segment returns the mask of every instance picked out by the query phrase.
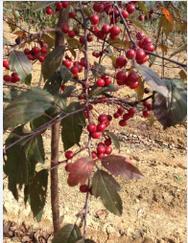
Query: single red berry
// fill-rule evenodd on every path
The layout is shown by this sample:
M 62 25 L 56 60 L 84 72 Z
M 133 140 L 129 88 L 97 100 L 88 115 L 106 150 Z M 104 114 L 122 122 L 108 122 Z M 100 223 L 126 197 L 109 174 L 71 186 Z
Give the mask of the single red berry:
M 120 85 L 124 85 L 126 83 L 128 76 L 126 72 L 121 70 L 122 71 L 118 71 L 116 74 L 117 84 Z
M 67 1 L 63 1 L 62 3 L 62 7 L 65 8 L 67 8 L 69 6 L 69 2 Z
M 97 146 L 97 152 L 98 154 L 105 153 L 105 146 L 101 144 Z
M 39 55 L 40 51 L 41 51 L 39 47 L 33 47 L 32 49 L 32 53 L 37 57 Z
M 146 55 L 145 58 L 141 59 L 136 59 L 136 61 L 138 64 L 142 64 L 146 62 L 147 60 L 148 62 L 149 56 L 150 55 Z
M 148 51 L 153 52 L 155 48 L 153 44 L 151 43 L 147 43 L 144 47 L 144 49 Z
M 111 115 L 107 115 L 107 116 L 109 123 L 112 119 L 112 116 Z
M 61 27 L 62 32 L 67 33 L 69 32 L 69 25 L 67 23 L 63 23 Z
M 112 36 L 116 36 L 120 34 L 121 30 L 117 25 L 115 25 L 111 27 L 110 32 Z
M 133 107 L 129 109 L 128 112 L 129 116 L 132 117 L 133 117 L 136 112 L 136 109 Z
M 106 24 L 103 24 L 102 28 L 101 29 L 101 30 L 103 33 L 108 34 L 110 31 L 110 27 L 111 29 L 110 25 Z
M 11 82 L 12 79 L 10 75 L 4 75 L 3 78 L 3 80 L 7 82 Z
M 88 185 L 81 185 L 79 189 L 81 191 L 79 192 L 85 193 L 90 191 L 90 187 L 89 189 Z
M 108 116 L 104 114 L 100 114 L 102 115 L 99 115 L 98 120 L 101 124 L 102 123 L 104 122 L 104 123 L 108 121 Z
M 112 143 L 111 138 L 107 138 L 104 142 L 106 146 L 110 146 Z
M 65 170 L 68 172 L 72 171 L 71 170 L 72 163 L 71 165 L 71 163 L 67 163 L 65 166 Z
M 69 12 L 69 18 L 75 18 L 76 17 L 76 13 L 74 12 Z
M 75 31 L 74 30 L 70 30 L 68 31 L 68 35 L 70 38 L 74 38 L 76 35 Z
M 143 110 L 143 117 L 146 118 L 150 115 L 149 111 L 147 110 Z
M 31 53 L 27 55 L 27 58 L 32 61 L 36 59 L 35 55 L 34 57 Z
M 125 120 L 120 120 L 119 123 L 119 125 L 123 127 L 127 125 L 127 121 Z
M 65 60 L 63 60 L 63 65 L 64 65 L 69 69 L 70 69 L 72 65 L 72 61 L 71 61 L 67 59 Z
M 9 61 L 6 59 L 4 59 L 3 62 L 3 67 L 7 69 L 8 71 L 9 67 Z
M 76 66 L 73 66 L 71 69 L 72 74 L 75 76 L 78 74 L 79 70 L 80 69 Z
M 129 113 L 125 113 L 123 116 L 123 120 L 125 120 L 126 121 L 130 119 L 130 114 Z
M 94 11 L 95 11 L 99 13 L 103 12 L 104 10 L 104 4 L 103 3 L 95 2 L 93 5 L 93 7 Z
M 105 86 L 105 82 L 104 79 L 100 79 L 102 78 L 98 79 L 96 82 L 96 85 L 99 87 L 104 87 Z
M 105 154 L 111 154 L 112 151 L 112 147 L 110 146 L 106 146 L 105 150 Z
M 46 47 L 42 47 L 40 51 L 41 51 L 42 54 L 47 54 L 47 48 Z
M 99 139 L 101 136 L 102 135 L 101 132 L 93 132 L 92 134 L 91 132 L 91 137 L 95 139 Z
M 90 16 L 90 21 L 92 25 L 97 25 L 99 22 L 99 16 L 97 15 L 94 15 Z
M 122 107 L 119 107 L 117 111 L 117 113 L 121 116 L 123 114 L 124 110 Z
M 131 89 L 135 89 L 139 87 L 139 82 L 137 81 L 133 82 L 132 81 L 129 85 L 129 86 Z
M 152 110 L 152 104 L 147 101 L 144 101 L 143 103 L 144 107 L 148 108 L 146 109 L 148 110 Z
M 119 118 L 120 116 L 121 115 L 117 112 L 116 111 L 113 115 L 115 119 Z
M 16 83 L 16 82 L 20 81 L 20 79 L 17 73 L 15 72 L 14 71 L 11 75 L 11 81 L 12 83 Z
M 105 130 L 106 126 L 106 124 L 105 123 L 101 123 L 97 125 L 97 132 L 103 132 Z
M 142 40 L 144 37 L 145 36 L 143 32 L 137 32 L 136 36 L 137 40 Z
M 141 21 L 144 21 L 145 20 L 145 16 L 143 15 L 141 15 L 137 18 Z
M 136 55 L 136 53 L 134 49 L 129 49 L 126 53 L 126 57 L 129 59 L 134 59 Z
M 128 85 L 131 83 L 138 82 L 139 78 L 139 75 L 133 70 L 131 71 L 130 72 L 127 79 L 128 79 Z
M 101 52 L 95 51 L 94 52 L 93 50 L 92 55 L 97 58 L 101 56 Z
M 130 14 L 134 12 L 135 10 L 135 5 L 131 3 L 128 3 L 126 7 L 127 12 Z
M 88 132 L 92 133 L 95 132 L 96 132 L 97 128 L 98 127 L 94 124 L 88 124 L 87 128 Z
M 115 65 L 117 68 L 121 68 L 125 66 L 127 64 L 127 60 L 126 60 L 125 56 L 122 55 L 122 56 L 117 57 L 116 60 Z
M 53 9 L 49 6 L 47 7 L 46 7 L 45 11 L 47 15 L 52 15 L 54 13 Z
M 65 85 L 63 84 L 61 84 L 60 88 L 62 92 L 65 90 Z
M 129 17 L 129 13 L 125 10 L 121 10 L 123 11 L 121 12 L 123 17 L 126 19 Z
M 30 52 L 29 48 L 25 48 L 24 51 L 24 53 L 25 55 L 29 55 L 30 53 Z
M 74 155 L 73 151 L 69 150 L 68 149 L 65 153 L 66 160 L 67 158 L 68 160 L 73 158 Z
M 136 60 L 143 60 L 145 58 L 146 54 L 144 50 L 142 49 L 137 49 L 136 52 Z
M 63 2 L 57 2 L 55 3 L 56 9 L 56 11 L 58 11 L 62 9 L 63 8 L 62 3 Z
M 92 42 L 93 40 L 93 35 L 89 33 L 87 36 L 87 40 L 88 42 Z
M 101 159 L 105 157 L 105 153 L 97 153 L 98 158 Z
M 46 57 L 44 56 L 40 56 L 42 55 L 38 56 L 38 59 L 41 63 L 44 62 L 44 61 Z

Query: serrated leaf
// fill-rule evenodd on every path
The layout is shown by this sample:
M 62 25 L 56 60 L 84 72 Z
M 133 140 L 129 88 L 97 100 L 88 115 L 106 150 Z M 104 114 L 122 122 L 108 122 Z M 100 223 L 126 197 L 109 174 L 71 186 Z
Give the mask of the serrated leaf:
M 153 107 L 154 113 L 159 122 L 162 124 L 164 129 L 168 127 L 173 126 L 184 121 L 186 119 L 187 113 L 187 94 L 186 89 L 184 86 L 183 82 L 176 80 L 165 79 L 166 84 L 167 83 L 169 91 L 169 97 L 165 97 L 160 94 L 155 94 Z
M 166 97 L 168 97 L 169 94 L 168 89 L 166 86 L 166 85 L 165 81 L 160 78 L 156 72 L 155 72 L 150 68 L 144 65 L 141 65 L 135 64 L 136 69 L 137 69 L 142 76 L 144 80 L 145 81 L 146 81 L 152 90 L 157 92 L 161 94 Z
M 75 186 L 79 184 L 83 185 L 85 184 L 87 180 L 90 176 L 93 170 L 93 168 L 95 163 L 94 162 L 91 158 L 87 157 L 83 157 L 79 159 L 77 159 L 74 163 L 70 163 L 68 168 L 67 171 L 69 172 L 68 181 L 67 181 L 69 186 Z
M 107 135 L 107 137 L 108 135 L 111 139 L 115 147 L 119 150 L 120 150 L 120 146 L 119 137 L 118 139 L 117 135 L 114 134 L 114 133 L 107 130 L 105 131 Z
M 103 166 L 115 176 L 121 176 L 128 180 L 133 179 L 139 179 L 143 177 L 142 173 L 132 164 L 130 160 L 125 157 L 116 155 L 109 155 L 111 156 L 104 157 L 101 161 Z
M 92 181 L 92 194 L 96 197 L 100 197 L 105 207 L 111 212 L 116 215 L 120 216 L 122 213 L 122 202 L 120 197 L 118 193 L 117 192 L 120 188 L 119 184 L 116 181 L 113 177 L 106 172 L 102 170 L 97 170 L 94 175 Z
M 46 91 L 38 88 L 34 88 L 25 92 L 24 92 L 17 97 L 5 108 L 4 115 L 4 129 L 13 128 L 20 124 L 26 123 L 42 115 L 46 110 L 52 106 L 54 100 L 52 96 Z
M 51 78 L 51 77 L 56 71 L 60 65 L 61 63 L 65 48 L 62 46 L 58 46 L 60 47 L 57 47 L 52 51 L 48 54 L 45 60 L 42 65 L 42 73 L 45 81 L 46 80 Z
M 76 113 L 67 117 L 63 119 L 61 124 L 62 126 L 62 133 L 61 135 L 64 146 L 65 151 L 66 150 L 70 148 L 74 145 L 76 144 L 79 145 L 80 139 L 82 132 L 82 130 L 85 125 L 85 119 L 83 115 L 83 111 Z M 66 110 L 68 113 L 71 112 L 81 109 L 83 107 L 79 104 L 81 103 L 73 102 L 68 106 Z
M 66 225 L 56 233 L 52 241 L 52 243 L 74 243 L 81 238 L 81 233 L 79 228 L 78 227 L 78 226 L 72 224 L 68 224 Z
M 28 78 L 29 75 L 31 75 L 32 69 L 32 64 L 23 52 L 14 50 L 16 51 L 14 51 L 11 52 L 9 57 L 10 69 L 17 72 L 20 78 L 24 83 L 25 81 L 25 79 Z
M 37 172 L 33 179 L 32 183 L 29 186 L 29 194 L 31 209 L 33 213 L 34 217 L 36 217 L 39 222 L 41 218 L 44 206 L 45 206 L 47 194 L 48 176 L 48 170 L 46 169 L 44 169 L 38 172 Z

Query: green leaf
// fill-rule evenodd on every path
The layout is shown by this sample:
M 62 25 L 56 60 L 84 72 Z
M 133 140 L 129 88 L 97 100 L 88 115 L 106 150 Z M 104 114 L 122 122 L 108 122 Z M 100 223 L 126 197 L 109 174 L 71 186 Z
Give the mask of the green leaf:
M 173 126 L 184 121 L 185 121 L 187 114 L 187 94 L 186 89 L 184 86 L 183 82 L 178 80 L 165 79 L 165 81 L 168 86 L 169 92 L 169 96 L 165 97 L 160 94 L 155 94 L 154 99 L 154 105 L 153 103 L 154 109 L 154 113 L 159 122 L 162 124 L 164 129 L 168 127 Z
M 32 183 L 29 186 L 29 194 L 31 209 L 33 213 L 34 217 L 36 217 L 38 221 L 40 220 L 42 215 L 43 209 L 45 205 L 47 193 L 48 177 L 48 170 L 46 169 L 40 170 L 42 171 L 37 172 L 33 179 Z
M 107 130 L 105 132 L 107 135 L 108 136 L 110 137 L 115 147 L 119 150 L 120 150 L 120 146 L 119 137 L 118 139 L 117 135 L 114 134 L 114 133 Z
M 10 65 L 10 69 L 17 72 L 21 80 L 24 82 L 26 81 L 28 84 L 28 79 L 31 79 L 32 65 L 32 64 L 23 52 L 14 50 L 10 54 L 9 59 Z
M 65 151 L 74 145 L 77 144 L 79 145 L 80 139 L 82 132 L 83 128 L 85 125 L 85 119 L 81 110 L 80 112 L 73 114 L 63 119 L 61 124 L 62 126 L 62 139 L 64 146 Z M 66 108 L 67 113 L 73 112 L 82 108 L 83 107 L 79 104 L 81 103 L 73 102 Z
M 5 108 L 4 115 L 4 129 L 13 128 L 20 124 L 26 123 L 42 115 L 46 110 L 52 106 L 54 100 L 52 96 L 46 91 L 38 88 L 34 88 L 25 92 L 24 92 L 17 97 Z
M 25 84 L 27 85 L 31 85 L 32 75 L 30 73 L 25 79 Z
M 60 73 L 63 83 L 67 83 L 66 82 L 71 80 L 72 79 L 72 75 L 69 69 L 68 69 L 64 66 L 62 65 L 60 68 Z
M 62 93 L 61 97 L 66 98 L 70 96 L 75 89 L 75 86 L 67 86 L 63 92 L 63 95 Z
M 42 72 L 44 79 L 45 80 L 49 79 L 53 75 L 60 65 L 61 63 L 64 52 L 64 47 L 60 46 L 58 47 L 57 47 L 52 51 L 48 54 L 45 60 L 42 65 Z
M 14 197 L 18 200 L 18 190 L 17 186 L 22 187 L 22 185 L 28 185 L 30 180 L 34 175 L 35 169 L 35 165 L 39 162 L 44 163 L 44 152 L 43 143 L 41 135 L 38 135 L 38 136 L 27 142 L 28 143 L 20 142 L 18 143 L 6 150 L 6 155 L 7 159 L 5 163 L 4 170 L 5 173 L 8 177 L 8 186 L 9 190 L 13 193 Z M 25 133 L 23 133 L 23 126 L 20 126 L 14 130 L 10 134 L 6 140 L 5 143 L 5 148 L 13 143 L 19 139 L 20 137 L 25 135 Z
M 56 233 L 52 241 L 52 243 L 74 243 L 81 238 L 81 233 L 79 228 L 78 227 L 78 226 L 71 224 L 67 224 Z
M 59 94 L 60 89 L 62 81 L 62 76 L 61 78 L 60 72 L 55 72 L 46 82 L 44 86 L 44 90 L 45 88 L 50 94 L 55 95 Z
M 120 197 L 118 193 L 117 192 L 120 188 L 119 184 L 116 181 L 113 177 L 106 172 L 102 170 L 97 170 L 94 175 L 93 177 L 92 184 L 92 194 L 96 197 L 100 197 L 105 207 L 111 212 L 116 215 L 120 216 L 122 213 L 122 202 Z

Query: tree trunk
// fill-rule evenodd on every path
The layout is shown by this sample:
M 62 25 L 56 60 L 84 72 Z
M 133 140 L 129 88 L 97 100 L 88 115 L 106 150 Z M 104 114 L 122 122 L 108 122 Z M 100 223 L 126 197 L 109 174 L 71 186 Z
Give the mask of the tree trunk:
M 58 167 L 56 167 L 51 170 L 51 203 L 52 213 L 53 223 L 54 233 L 56 233 L 60 228 L 60 219 L 59 206 L 58 177 Z M 59 160 L 59 149 L 60 129 L 60 122 L 57 122 L 52 126 L 51 131 L 51 167 L 53 167 L 57 165 Z M 55 39 L 55 47 L 62 46 L 64 46 L 64 37 L 63 33 L 58 30 L 57 30 Z M 57 29 L 61 27 L 62 23 L 67 21 L 68 14 L 68 10 L 62 10 L 59 15 L 59 19 L 57 25 Z

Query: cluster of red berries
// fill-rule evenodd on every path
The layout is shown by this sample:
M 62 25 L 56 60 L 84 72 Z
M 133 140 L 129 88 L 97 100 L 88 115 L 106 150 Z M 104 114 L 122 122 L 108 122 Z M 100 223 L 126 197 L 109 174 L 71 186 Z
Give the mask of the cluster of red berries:
M 98 123 L 97 125 L 93 123 L 88 124 L 87 129 L 90 134 L 91 138 L 95 139 L 99 139 L 102 135 L 102 134 L 105 130 L 110 124 L 110 122 L 112 119 L 112 117 L 110 115 L 102 114 L 100 115 L 99 115 L 98 119 Z
M 134 70 L 129 71 L 131 72 L 126 72 L 125 70 L 121 70 L 117 72 L 116 75 L 117 84 L 120 85 L 125 85 L 132 89 L 136 89 L 139 85 L 139 81 L 140 77 Z
M 102 75 L 98 80 L 97 78 L 96 85 L 99 87 L 105 87 L 109 86 L 112 82 L 111 78 L 110 77 L 106 75 Z
M 119 107 L 116 112 L 115 112 L 113 116 L 114 116 L 115 119 L 117 119 L 121 118 L 120 122 L 119 120 L 119 125 L 123 127 L 127 125 L 127 121 L 131 118 L 134 117 L 135 113 L 136 113 L 136 109 L 134 108 L 133 107 L 128 109 L 126 113 L 125 113 L 123 108 L 121 107 Z
M 153 9 L 149 9 L 151 10 L 146 14 L 145 15 L 143 14 L 139 15 L 138 20 L 143 21 L 143 22 L 148 20 L 152 18 L 153 13 Z
M 150 114 L 150 112 L 152 109 L 152 104 L 147 101 L 144 101 L 143 104 L 144 108 L 142 112 L 143 117 L 147 118 Z
M 25 48 L 24 51 L 24 52 L 28 59 L 32 61 L 37 60 L 39 60 L 41 63 L 44 62 L 45 59 L 47 55 L 48 51 L 48 44 L 46 43 L 42 43 L 41 41 L 40 46 L 41 47 L 34 46 L 36 47 L 34 47 L 30 50 L 29 48 Z
M 106 145 L 105 140 L 103 144 L 103 142 L 98 143 L 97 146 L 96 151 L 92 151 L 92 158 L 94 159 L 99 158 L 97 159 L 101 159 L 106 156 L 110 154 L 111 154 L 112 150 L 112 147 L 110 145 Z
M 14 72 L 10 75 L 5 74 L 3 77 L 3 80 L 6 82 L 15 83 L 19 81 L 20 81 L 20 79 L 17 73 L 15 72 Z M 10 66 L 9 68 L 9 61 L 6 59 L 4 59 L 3 62 L 3 67 L 7 70 L 9 70 Z
M 54 12 L 54 8 L 50 6 L 47 6 L 45 9 L 45 13 L 48 15 L 53 15 L 54 13 L 59 11 L 64 8 L 65 9 L 69 6 L 69 2 L 67 1 L 62 1 L 60 2 L 56 2 L 55 5 L 55 10 Z

